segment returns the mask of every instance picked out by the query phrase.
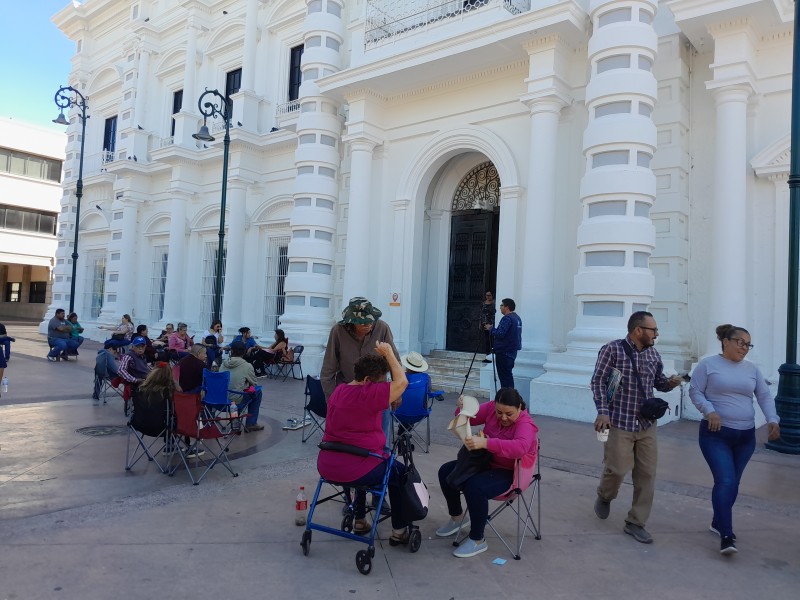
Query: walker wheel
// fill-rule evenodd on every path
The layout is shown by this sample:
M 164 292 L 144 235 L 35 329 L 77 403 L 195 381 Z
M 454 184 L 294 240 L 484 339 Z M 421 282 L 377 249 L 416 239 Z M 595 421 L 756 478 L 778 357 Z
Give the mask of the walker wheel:
M 415 528 L 410 532 L 409 539 L 409 549 L 411 553 L 416 553 L 419 549 L 421 545 L 422 538 L 421 533 L 419 529 Z
M 364 575 L 368 575 L 371 571 L 372 562 L 370 557 L 367 551 L 363 550 L 359 550 L 356 555 L 356 564 L 358 569 L 360 573 Z
M 354 520 L 353 514 L 346 514 L 343 518 L 341 524 L 341 530 L 347 533 L 352 533 Z
M 303 552 L 304 556 L 308 556 L 310 548 L 312 533 L 310 530 L 304 530 L 302 537 L 301 545 Z

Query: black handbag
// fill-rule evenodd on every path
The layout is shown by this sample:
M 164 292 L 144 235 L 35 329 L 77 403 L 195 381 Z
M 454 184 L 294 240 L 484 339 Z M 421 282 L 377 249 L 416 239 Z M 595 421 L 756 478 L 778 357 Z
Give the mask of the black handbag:
M 117 341 L 121 341 L 126 339 L 125 334 L 123 333 L 113 333 L 110 338 Z
M 422 520 L 428 515 L 429 494 L 428 490 L 417 470 L 415 466 L 411 463 L 407 467 L 406 471 L 400 476 L 398 484 L 401 501 L 401 507 L 402 519 L 408 523 Z
M 464 446 L 459 449 L 457 457 L 457 464 L 446 479 L 447 483 L 455 489 L 461 491 L 469 478 L 478 473 L 488 469 L 491 459 L 491 453 L 487 450 L 483 449 L 471 451 Z
M 639 389 L 642 395 L 646 397 L 639 405 L 639 416 L 645 420 L 655 421 L 662 417 L 669 409 L 669 403 L 660 398 L 654 397 L 648 397 L 641 382 L 636 363 L 633 358 L 632 349 L 627 342 L 623 340 L 622 344 L 625 352 L 631 362 L 634 375 Z

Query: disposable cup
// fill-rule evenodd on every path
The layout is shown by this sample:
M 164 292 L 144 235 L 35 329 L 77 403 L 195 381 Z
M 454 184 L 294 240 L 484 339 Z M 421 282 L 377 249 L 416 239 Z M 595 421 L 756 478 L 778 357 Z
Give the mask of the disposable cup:
M 597 433 L 597 437 L 598 441 L 604 443 L 608 441 L 609 433 L 609 429 L 604 429 L 606 430 L 598 431 Z

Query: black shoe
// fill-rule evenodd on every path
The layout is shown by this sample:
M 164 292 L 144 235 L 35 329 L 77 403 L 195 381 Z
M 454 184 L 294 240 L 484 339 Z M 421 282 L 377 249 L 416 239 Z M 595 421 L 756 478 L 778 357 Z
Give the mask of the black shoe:
M 604 501 L 598 496 L 594 504 L 594 511 L 597 517 L 604 520 L 607 519 L 610 513 L 610 502 Z
M 723 537 L 722 536 L 715 523 L 713 521 L 710 527 L 709 526 L 709 531 L 721 537 Z M 735 533 L 734 533 L 730 536 L 734 541 L 737 539 Z
M 720 554 L 724 555 L 728 555 L 737 553 L 738 551 L 735 545 L 735 540 L 731 537 L 723 537 L 721 541 L 720 550 Z

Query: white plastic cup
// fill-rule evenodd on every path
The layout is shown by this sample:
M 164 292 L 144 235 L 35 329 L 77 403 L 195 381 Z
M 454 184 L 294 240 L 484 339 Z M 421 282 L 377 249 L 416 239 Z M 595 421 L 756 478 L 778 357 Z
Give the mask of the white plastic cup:
M 604 443 L 608 441 L 609 433 L 609 429 L 607 429 L 600 431 L 596 432 L 598 441 Z

